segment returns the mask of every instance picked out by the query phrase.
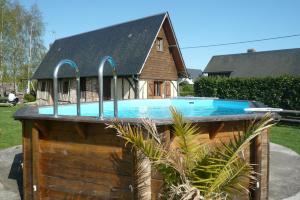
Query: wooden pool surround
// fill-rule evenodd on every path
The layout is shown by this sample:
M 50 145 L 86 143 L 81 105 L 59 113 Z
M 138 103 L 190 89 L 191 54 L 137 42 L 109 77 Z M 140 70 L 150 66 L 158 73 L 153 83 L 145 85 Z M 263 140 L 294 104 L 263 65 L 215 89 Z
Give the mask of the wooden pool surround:
M 17 111 L 13 117 L 22 122 L 23 148 L 23 178 L 24 200 L 38 200 L 89 199 L 137 199 L 137 195 L 138 191 L 133 190 L 133 172 L 135 168 L 135 164 L 134 154 L 130 148 L 124 146 L 124 142 L 121 138 L 116 136 L 115 130 L 106 128 L 106 124 L 111 120 L 99 120 L 93 117 L 77 117 L 59 116 L 58 118 L 48 115 L 38 115 L 38 107 L 26 107 Z M 251 120 L 261 118 L 263 114 L 250 114 L 248 115 L 223 116 L 188 118 L 199 126 L 199 134 L 198 139 L 199 143 L 212 143 L 217 144 L 221 140 L 226 142 L 238 131 L 244 132 Z M 263 134 L 254 139 L 247 150 L 244 154 L 248 161 L 254 164 L 256 172 L 260 173 L 258 188 L 251 192 L 252 199 L 268 199 L 269 163 L 269 144 L 268 129 Z M 159 132 L 163 133 L 164 141 L 169 143 L 171 148 L 176 148 L 176 139 L 171 131 L 172 122 L 169 120 L 156 120 Z M 152 170 L 151 183 L 151 199 L 157 199 L 162 183 L 160 176 Z M 134 124 L 141 124 L 141 119 L 122 119 L 122 121 Z M 238 198 L 241 199 L 249 199 L 247 195 Z

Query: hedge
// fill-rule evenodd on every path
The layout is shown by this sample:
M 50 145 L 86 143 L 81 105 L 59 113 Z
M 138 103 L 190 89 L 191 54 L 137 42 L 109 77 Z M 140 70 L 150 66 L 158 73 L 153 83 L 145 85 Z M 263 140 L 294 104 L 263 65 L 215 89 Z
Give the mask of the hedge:
M 194 91 L 196 96 L 207 97 L 217 97 L 223 99 L 253 100 L 259 101 L 271 107 L 278 107 L 286 109 L 300 110 L 300 77 L 286 76 L 279 77 L 253 78 L 238 78 L 206 77 L 202 77 L 197 80 L 194 85 Z
M 24 100 L 27 102 L 32 102 L 36 101 L 36 97 L 34 95 L 30 94 L 25 94 L 24 96 Z
M 184 83 L 182 85 L 181 83 L 179 87 L 180 95 L 181 96 L 194 96 L 194 89 L 193 85 L 188 84 Z

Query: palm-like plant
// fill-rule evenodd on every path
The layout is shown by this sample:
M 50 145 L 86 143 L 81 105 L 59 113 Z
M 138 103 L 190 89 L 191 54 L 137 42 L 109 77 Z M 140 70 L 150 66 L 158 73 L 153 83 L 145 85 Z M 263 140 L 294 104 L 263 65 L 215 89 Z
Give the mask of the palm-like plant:
M 131 144 L 133 148 L 141 152 L 140 156 L 147 157 L 162 176 L 164 180 L 164 186 L 163 199 L 180 199 L 184 200 L 201 199 L 232 199 L 237 194 L 247 194 L 255 181 L 255 173 L 252 165 L 247 162 L 241 154 L 248 146 L 251 140 L 258 135 L 271 126 L 272 119 L 271 114 L 266 114 L 261 120 L 252 122 L 244 133 L 236 135 L 227 143 L 222 142 L 218 145 L 198 144 L 196 137 L 199 131 L 197 126 L 184 119 L 181 113 L 177 112 L 174 108 L 170 108 L 174 124 L 173 128 L 178 148 L 174 149 L 168 148 L 168 145 L 162 142 L 162 135 L 157 131 L 156 126 L 151 120 L 144 120 L 142 126 L 133 126 L 129 124 L 125 124 L 120 121 L 115 120 L 108 126 L 117 130 L 118 136 L 122 137 L 126 142 Z M 139 170 L 135 173 L 142 174 L 143 170 Z

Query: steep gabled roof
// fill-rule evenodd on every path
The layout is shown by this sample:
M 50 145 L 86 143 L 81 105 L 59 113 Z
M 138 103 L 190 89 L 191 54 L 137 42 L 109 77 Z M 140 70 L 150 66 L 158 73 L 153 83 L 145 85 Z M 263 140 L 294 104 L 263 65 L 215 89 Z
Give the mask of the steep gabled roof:
M 167 13 L 163 13 L 156 15 L 147 17 L 127 22 L 96 30 L 56 40 L 53 44 L 40 65 L 34 74 L 32 79 L 51 79 L 55 67 L 60 60 L 65 59 L 70 59 L 76 62 L 80 70 L 80 75 L 83 77 L 97 76 L 97 72 L 100 61 L 101 58 L 107 55 L 111 56 L 116 60 L 118 76 L 135 75 L 140 73 L 149 52 L 156 38 L 158 32 L 168 15 Z M 59 73 L 59 77 L 73 77 L 74 73 L 69 68 L 63 67 Z M 107 66 L 104 70 L 104 76 L 111 76 L 111 70 Z
M 290 49 L 267 51 L 257 52 L 253 52 L 238 54 L 227 55 L 213 56 L 204 71 L 204 73 L 230 72 L 231 72 L 231 77 L 264 77 L 269 76 L 292 75 L 300 75 L 300 47 L 295 49 Z
M 200 76 L 202 75 L 202 70 L 201 69 L 187 68 L 187 71 L 190 79 L 194 80 Z

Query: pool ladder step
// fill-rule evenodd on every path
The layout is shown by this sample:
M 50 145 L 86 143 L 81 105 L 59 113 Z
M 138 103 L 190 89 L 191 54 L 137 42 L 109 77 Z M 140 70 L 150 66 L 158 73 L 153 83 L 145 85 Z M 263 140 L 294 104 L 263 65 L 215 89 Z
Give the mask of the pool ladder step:
M 54 112 L 54 117 L 58 117 L 58 74 L 60 69 L 63 65 L 67 65 L 71 67 L 71 68 L 75 70 L 76 80 L 76 98 L 77 116 L 81 116 L 80 103 L 80 71 L 77 65 L 74 61 L 67 59 L 62 59 L 57 65 L 54 70 L 53 75 L 53 80 L 54 98 L 54 102 L 53 106 Z M 114 118 L 118 117 L 118 109 L 117 88 L 117 78 L 116 63 L 112 57 L 110 56 L 105 56 L 101 61 L 98 69 L 98 73 L 99 95 L 99 119 L 103 119 L 104 118 L 103 99 L 103 70 L 106 62 L 108 62 L 112 68 L 112 71 L 114 83 L 113 87 L 114 89 Z

